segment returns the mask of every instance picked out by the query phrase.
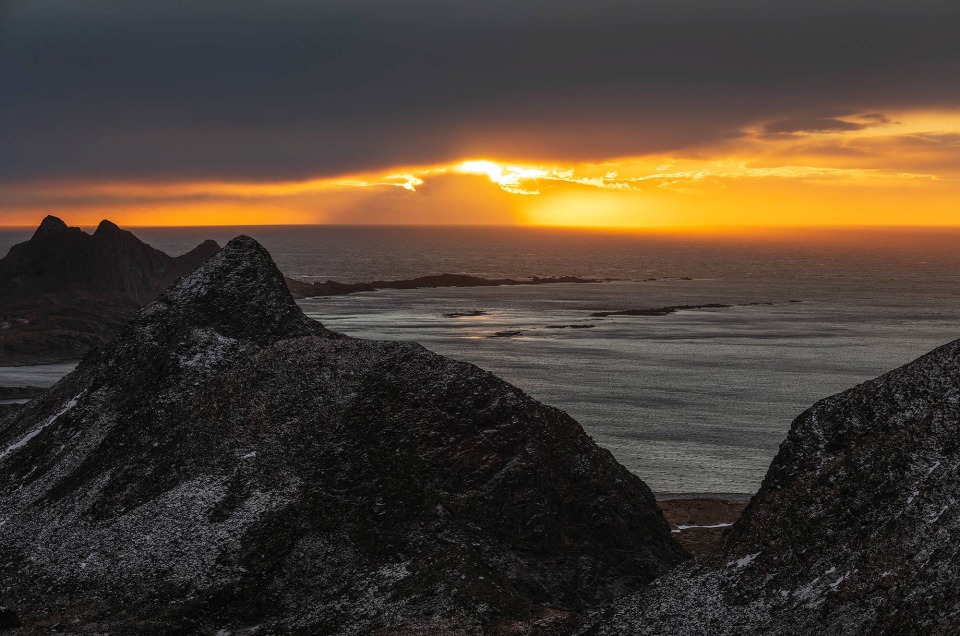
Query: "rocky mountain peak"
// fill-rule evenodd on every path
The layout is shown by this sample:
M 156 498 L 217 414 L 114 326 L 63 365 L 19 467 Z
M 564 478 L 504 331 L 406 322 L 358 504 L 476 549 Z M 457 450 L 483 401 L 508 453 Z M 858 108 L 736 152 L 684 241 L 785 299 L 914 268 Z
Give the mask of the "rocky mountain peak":
M 742 516 L 715 549 L 699 561 L 676 570 L 633 597 L 620 600 L 584 633 L 601 635 L 702 636 L 825 634 L 951 636 L 960 633 L 960 589 L 956 584 L 960 550 L 960 356 L 960 341 L 953 341 L 900 368 L 821 401 L 805 411 L 794 422 L 761 487 Z
M 531 632 L 644 585 L 685 558 L 646 485 L 596 445 L 575 421 L 478 367 L 439 356 L 413 343 L 368 341 L 336 336 L 301 313 L 267 251 L 250 237 L 238 237 L 145 308 L 112 340 L 44 395 L 0 421 L 0 589 L 23 634 L 49 633 L 51 626 L 69 625 L 79 633 L 422 634 L 501 635 Z
M 77 227 L 69 227 L 56 216 L 46 216 L 30 239 L 11 247 L 8 254 L 0 260 L 0 303 L 6 316 L 19 320 L 14 328 L 0 332 L 0 364 L 28 364 L 80 358 L 93 346 L 104 343 L 146 303 L 155 299 L 177 278 L 192 271 L 220 248 L 214 241 L 207 241 L 185 254 L 174 257 L 152 247 L 108 220 L 103 220 L 92 235 Z
M 100 235 L 104 235 L 123 232 L 125 234 L 131 234 L 128 232 L 123 230 L 114 223 L 104 218 L 98 225 L 94 233 L 94 236 Z
M 169 257 L 165 254 L 145 243 L 131 232 L 123 229 L 108 220 L 102 220 L 89 239 L 89 249 L 100 256 L 104 260 L 111 261 L 117 268 L 122 269 L 130 267 L 138 268 L 142 266 L 163 270 Z
M 42 221 L 35 231 L 34 236 L 40 236 L 46 234 L 61 232 L 66 231 L 70 228 L 58 217 L 51 215 L 47 215 Z
M 211 255 L 217 251 L 221 249 L 219 245 L 215 240 L 211 239 L 207 239 L 195 248 L 194 247 L 194 251 L 201 250 L 213 250 L 209 252 Z
M 283 277 L 269 253 L 252 237 L 241 235 L 231 240 L 227 245 L 190 274 L 182 278 L 162 294 L 157 304 L 175 311 L 193 327 L 209 327 L 228 337 L 259 340 L 315 334 L 322 329 L 319 324 L 305 316 L 288 290 Z

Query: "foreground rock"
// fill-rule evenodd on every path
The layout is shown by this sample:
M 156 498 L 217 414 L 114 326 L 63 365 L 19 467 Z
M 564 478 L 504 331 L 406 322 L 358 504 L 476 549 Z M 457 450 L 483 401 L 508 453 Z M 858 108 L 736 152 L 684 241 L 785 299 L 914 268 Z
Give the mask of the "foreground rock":
M 0 400 L 27 400 L 42 395 L 46 390 L 46 388 L 34 386 L 24 386 L 8 387 L 0 386 Z
M 190 272 L 220 248 L 214 241 L 207 241 L 183 256 L 172 257 L 150 246 L 108 221 L 103 221 L 92 235 L 68 226 L 56 217 L 47 216 L 29 241 L 13 246 L 0 262 L 0 365 L 40 364 L 80 358 L 91 348 L 104 343 L 145 303 L 154 299 L 177 278 Z
M 24 634 L 45 633 L 54 626 L 82 633 L 297 633 L 312 634 L 529 633 L 642 586 L 684 559 L 648 488 L 590 440 L 574 420 L 473 365 L 451 361 L 413 344 L 363 341 L 337 335 L 302 315 L 267 253 L 252 239 L 240 237 L 141 311 L 117 337 L 44 395 L 0 422 L 0 602 Z
M 581 631 L 592 634 L 723 635 L 746 634 L 789 635 L 955 635 L 960 631 L 960 347 L 960 340 L 933 351 L 908 365 L 817 404 L 796 419 L 760 490 L 735 526 L 706 559 L 673 572 L 634 597 L 616 603 Z
M 675 540 L 683 546 L 691 555 L 698 556 L 708 553 L 717 545 L 727 530 L 741 515 L 747 504 L 746 498 L 733 500 L 719 496 L 717 497 L 697 497 L 664 499 L 658 500 L 658 505 L 671 527 Z

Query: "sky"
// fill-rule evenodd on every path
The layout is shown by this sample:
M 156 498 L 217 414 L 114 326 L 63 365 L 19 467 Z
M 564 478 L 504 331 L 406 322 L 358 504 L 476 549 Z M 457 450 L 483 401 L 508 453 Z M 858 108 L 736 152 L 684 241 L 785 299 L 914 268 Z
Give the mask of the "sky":
M 287 223 L 498 224 L 707 229 L 765 226 L 960 226 L 960 2 L 926 0 L 393 0 L 0 0 L 0 226 L 30 226 L 50 212 L 81 226 L 107 218 L 128 226 Z

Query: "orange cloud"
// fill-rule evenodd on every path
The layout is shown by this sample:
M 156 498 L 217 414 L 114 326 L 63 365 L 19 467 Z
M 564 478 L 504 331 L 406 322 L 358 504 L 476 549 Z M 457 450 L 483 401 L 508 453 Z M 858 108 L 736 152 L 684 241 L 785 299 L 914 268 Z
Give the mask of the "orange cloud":
M 621 227 L 697 227 L 852 225 L 960 225 L 960 112 L 865 113 L 817 116 L 756 123 L 736 138 L 683 155 L 622 157 L 599 162 L 574 164 L 503 161 L 492 158 L 468 158 L 442 165 L 398 166 L 388 171 L 310 180 L 266 182 L 214 182 L 24 183 L 0 187 L 0 214 L 8 225 L 32 225 L 46 212 L 62 214 L 81 224 L 92 224 L 106 216 L 128 225 L 218 225 L 301 223 L 389 223 L 464 224 L 487 223 Z

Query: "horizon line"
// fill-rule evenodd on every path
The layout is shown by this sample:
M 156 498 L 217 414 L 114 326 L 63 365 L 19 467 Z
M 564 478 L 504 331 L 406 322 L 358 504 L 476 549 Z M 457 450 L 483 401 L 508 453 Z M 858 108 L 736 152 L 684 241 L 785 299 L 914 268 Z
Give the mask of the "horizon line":
M 345 223 L 246 223 L 224 224 L 146 224 L 142 225 L 120 223 L 104 218 L 122 228 L 137 229 L 187 229 L 255 227 L 259 228 L 310 227 L 373 228 L 465 228 L 541 229 L 579 231 L 654 233 L 690 233 L 763 231 L 767 232 L 788 231 L 843 231 L 952 230 L 960 230 L 960 223 L 955 225 L 929 224 L 849 224 L 827 225 L 769 225 L 633 226 L 524 224 L 494 223 L 368 223 L 357 224 Z M 35 230 L 41 223 L 9 225 L 0 225 L 0 231 Z M 99 224 L 79 224 L 72 227 L 87 228 L 96 228 Z

